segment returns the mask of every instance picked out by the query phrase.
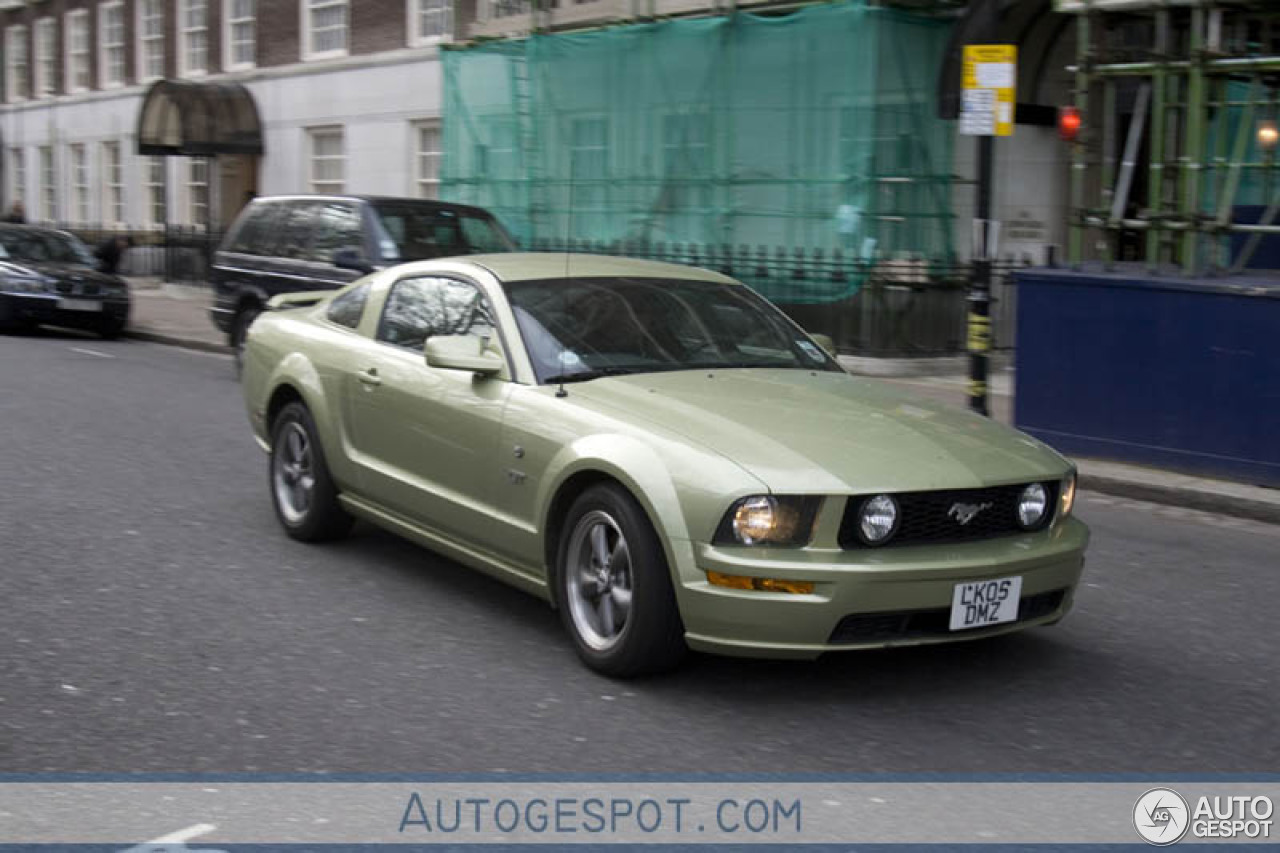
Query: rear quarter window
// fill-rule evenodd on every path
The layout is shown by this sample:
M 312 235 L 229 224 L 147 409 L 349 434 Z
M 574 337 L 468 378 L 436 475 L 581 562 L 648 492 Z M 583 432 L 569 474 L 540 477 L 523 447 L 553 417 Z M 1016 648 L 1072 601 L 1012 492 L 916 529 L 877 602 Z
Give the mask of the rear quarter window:
M 357 328 L 363 315 L 369 292 L 369 284 L 364 284 L 356 287 L 336 297 L 330 304 L 326 314 L 327 318 L 334 323 L 352 329 Z

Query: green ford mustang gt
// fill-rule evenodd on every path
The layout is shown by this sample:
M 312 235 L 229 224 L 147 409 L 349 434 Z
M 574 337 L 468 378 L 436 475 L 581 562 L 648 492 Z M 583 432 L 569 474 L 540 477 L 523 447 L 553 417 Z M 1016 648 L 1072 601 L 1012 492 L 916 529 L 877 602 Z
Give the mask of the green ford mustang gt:
M 853 377 L 788 318 L 745 286 L 721 274 L 674 265 L 604 257 L 512 253 L 412 263 L 377 272 L 339 291 L 278 297 L 248 335 L 243 386 L 253 429 L 270 456 L 271 496 L 287 534 L 306 542 L 339 537 L 360 517 L 548 599 L 557 609 L 582 659 L 595 670 L 620 677 L 668 668 L 689 648 L 728 654 L 803 658 L 829 651 L 976 638 L 1059 620 L 1070 609 L 1089 533 L 1071 514 L 1076 478 L 1070 463 L 1040 442 L 972 413 L 909 398 L 870 380 Z

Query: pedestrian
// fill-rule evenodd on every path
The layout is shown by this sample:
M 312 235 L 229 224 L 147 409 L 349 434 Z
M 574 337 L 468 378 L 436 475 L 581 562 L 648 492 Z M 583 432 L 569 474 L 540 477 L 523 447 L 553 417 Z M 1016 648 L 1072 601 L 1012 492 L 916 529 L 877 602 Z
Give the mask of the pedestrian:
M 116 275 L 123 253 L 134 244 L 132 237 L 118 235 L 109 238 L 100 245 L 94 252 L 100 263 L 99 267 L 101 271 Z
M 4 222 L 8 223 L 25 224 L 26 222 L 24 203 L 20 200 L 15 200 L 12 204 L 10 211 L 4 218 Z

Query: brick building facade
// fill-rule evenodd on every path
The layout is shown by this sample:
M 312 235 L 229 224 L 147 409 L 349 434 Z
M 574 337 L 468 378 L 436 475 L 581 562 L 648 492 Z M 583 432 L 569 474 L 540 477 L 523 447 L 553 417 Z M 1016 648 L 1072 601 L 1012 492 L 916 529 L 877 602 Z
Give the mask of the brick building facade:
M 167 223 L 224 225 L 249 193 L 336 191 L 430 196 L 435 193 L 439 159 L 440 78 L 438 44 L 455 38 L 453 0 L 0 0 L 0 94 L 0 163 L 5 210 L 22 200 L 30 221 L 158 227 Z M 137 118 L 149 86 L 160 79 L 242 83 L 254 97 L 261 121 L 264 153 L 261 157 L 146 157 L 137 152 Z

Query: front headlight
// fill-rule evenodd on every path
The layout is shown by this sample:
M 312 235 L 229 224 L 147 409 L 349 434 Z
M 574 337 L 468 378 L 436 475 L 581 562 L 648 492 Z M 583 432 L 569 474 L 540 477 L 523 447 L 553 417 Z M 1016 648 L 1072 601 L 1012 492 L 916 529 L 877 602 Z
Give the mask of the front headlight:
M 41 276 L 29 276 L 8 275 L 0 277 L 0 290 L 12 293 L 40 293 L 45 291 L 54 280 Z
M 1073 469 L 1064 479 L 1061 485 L 1060 511 L 1059 518 L 1067 518 L 1073 510 L 1076 487 L 1077 474 Z
M 767 546 L 803 546 L 811 539 L 820 498 L 806 496 L 756 495 L 740 499 L 731 506 L 717 529 L 713 543 Z
M 1048 505 L 1048 492 L 1041 483 L 1032 483 L 1024 488 L 1019 496 L 1017 510 L 1018 521 L 1021 527 L 1028 530 L 1038 527 L 1045 518 Z

